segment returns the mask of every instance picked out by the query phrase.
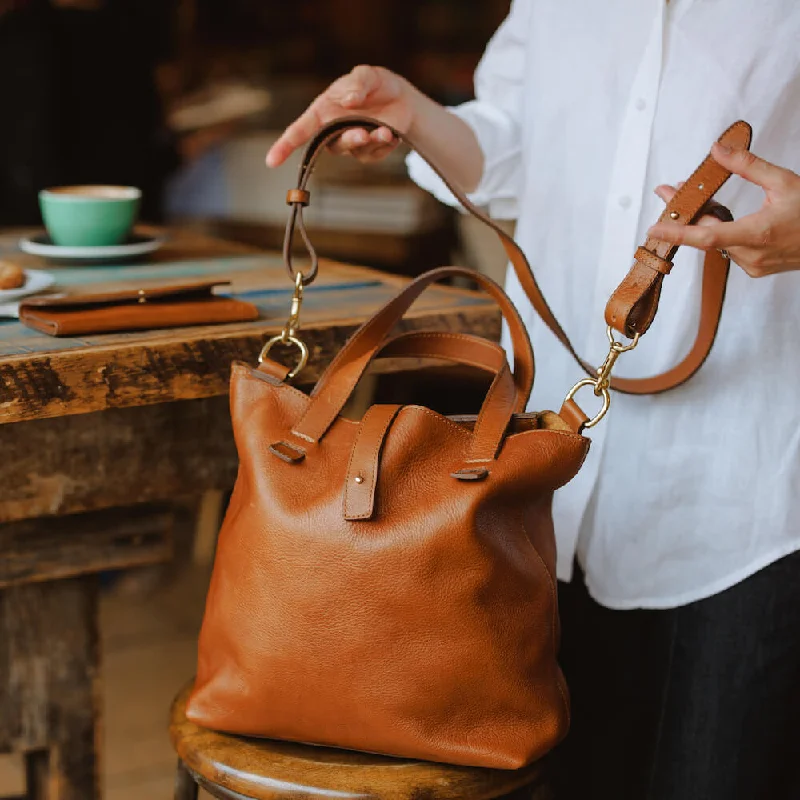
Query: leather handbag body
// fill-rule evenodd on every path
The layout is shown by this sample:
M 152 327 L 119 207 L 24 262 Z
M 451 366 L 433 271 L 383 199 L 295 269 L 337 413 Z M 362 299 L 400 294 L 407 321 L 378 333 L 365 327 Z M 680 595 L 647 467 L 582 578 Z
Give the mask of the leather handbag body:
M 289 384 L 290 368 L 266 357 L 259 367 L 235 364 L 231 384 L 231 413 L 241 467 L 220 536 L 200 640 L 197 677 L 186 715 L 197 724 L 224 731 L 473 766 L 515 769 L 539 759 L 566 735 L 569 725 L 569 694 L 557 662 L 559 627 L 555 573 L 556 550 L 551 511 L 552 493 L 576 475 L 590 447 L 585 430 L 597 421 L 582 413 L 574 396 L 585 386 L 606 403 L 611 388 L 638 393 L 664 391 L 687 380 L 701 366 L 716 333 L 729 264 L 716 250 L 706 259 L 702 317 L 696 344 L 683 362 L 663 376 L 613 383 L 611 367 L 651 325 L 675 247 L 651 240 L 637 251 L 634 265 L 608 304 L 610 347 L 607 362 L 597 370 L 579 360 L 590 376 L 575 384 L 560 412 L 525 412 L 534 378 L 533 354 L 523 321 L 500 287 L 480 274 L 448 266 L 419 276 L 356 331 L 309 395 Z M 492 378 L 483 406 L 475 416 L 448 418 L 422 406 L 373 405 L 359 422 L 344 418 L 340 412 L 369 364 L 381 357 L 434 358 L 475 367 Z M 507 322 L 513 349 L 513 369 L 500 345 L 471 335 L 446 332 L 393 332 L 406 310 L 431 282 L 467 274 L 495 299 Z M 375 127 L 376 120 L 337 120 L 319 133 L 306 152 L 297 188 L 291 191 L 286 260 L 298 287 L 312 281 L 318 267 L 314 252 L 307 273 L 293 271 L 290 245 L 296 227 L 305 235 L 301 212 L 311 199 L 305 186 L 319 152 L 348 126 Z M 664 214 L 687 225 L 697 221 L 729 174 L 709 157 L 669 204 Z M 566 348 L 575 353 L 541 295 L 525 256 L 510 238 L 496 229 L 533 304 Z M 750 127 L 740 121 L 723 134 L 725 144 L 749 147 Z M 451 187 L 466 209 L 494 227 L 455 187 Z

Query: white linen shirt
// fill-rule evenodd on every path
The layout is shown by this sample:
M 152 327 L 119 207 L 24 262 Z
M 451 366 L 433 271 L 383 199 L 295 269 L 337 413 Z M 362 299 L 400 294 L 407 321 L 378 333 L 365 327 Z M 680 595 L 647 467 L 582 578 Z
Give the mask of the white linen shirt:
M 517 218 L 517 240 L 528 256 L 547 299 L 580 353 L 598 365 L 608 350 L 603 314 L 606 301 L 632 263 L 633 252 L 664 207 L 652 189 L 687 178 L 722 131 L 741 117 L 754 125 L 754 153 L 800 173 L 800 2 L 794 0 L 575 0 L 515 0 L 508 17 L 489 44 L 476 74 L 476 99 L 453 110 L 473 128 L 486 157 L 483 178 L 472 199 L 500 218 Z M 610 414 L 590 433 L 594 444 L 580 475 L 556 494 L 554 513 L 559 549 L 559 578 L 569 580 L 576 552 L 593 598 L 613 609 L 675 607 L 722 591 L 800 546 L 800 272 L 753 280 L 734 264 L 715 348 L 701 371 L 684 386 L 659 396 L 613 396 Z M 665 282 L 658 318 L 637 349 L 619 359 L 616 375 L 641 378 L 672 366 L 688 351 L 698 325 L 702 253 L 684 247 Z M 531 408 L 559 408 L 566 392 L 583 374 L 540 321 L 510 270 L 506 288 L 527 322 L 536 353 L 537 373 Z M 717 197 L 739 216 L 758 210 L 764 192 L 734 175 Z M 407 160 L 412 179 L 447 203 L 455 200 L 417 155 Z M 592 392 L 578 398 L 593 413 Z

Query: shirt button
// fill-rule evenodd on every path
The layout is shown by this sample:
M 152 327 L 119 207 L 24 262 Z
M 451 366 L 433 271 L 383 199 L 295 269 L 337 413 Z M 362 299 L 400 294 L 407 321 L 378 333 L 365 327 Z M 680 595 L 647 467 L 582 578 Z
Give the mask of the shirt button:
M 632 205 L 632 201 L 630 196 L 625 195 L 620 197 L 618 201 L 621 208 L 627 209 Z
M 645 100 L 641 98 L 640 98 L 636 100 L 635 105 L 636 110 L 641 111 L 643 111 L 647 106 L 647 104 Z

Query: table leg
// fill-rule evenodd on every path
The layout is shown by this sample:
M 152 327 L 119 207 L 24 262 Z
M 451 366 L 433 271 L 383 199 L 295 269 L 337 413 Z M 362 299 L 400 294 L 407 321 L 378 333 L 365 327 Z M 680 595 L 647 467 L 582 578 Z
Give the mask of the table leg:
M 30 752 L 25 754 L 26 796 L 26 800 L 40 800 L 47 797 L 49 768 L 49 759 L 50 753 L 46 750 Z
M 25 752 L 28 781 L 28 795 L 31 800 L 97 800 L 101 797 L 98 758 L 100 667 L 99 661 L 96 576 L 90 575 L 64 580 L 11 586 L 0 590 L 0 751 Z
M 183 764 L 179 760 L 176 772 L 174 796 L 174 800 L 197 800 L 199 792 L 199 787 Z

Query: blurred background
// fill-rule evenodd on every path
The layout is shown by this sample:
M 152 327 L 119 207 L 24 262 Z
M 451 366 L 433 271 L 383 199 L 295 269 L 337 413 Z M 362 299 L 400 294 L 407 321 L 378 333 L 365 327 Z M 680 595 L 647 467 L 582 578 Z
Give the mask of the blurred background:
M 509 0 L 141 0 L 0 0 L 0 229 L 18 229 L 42 225 L 36 195 L 44 187 L 92 183 L 134 185 L 144 190 L 143 222 L 188 228 L 268 248 L 281 247 L 287 210 L 284 196 L 295 180 L 298 156 L 280 170 L 268 171 L 263 160 L 272 142 L 327 84 L 359 63 L 380 64 L 400 72 L 441 103 L 454 104 L 472 98 L 472 74 L 488 39 L 507 12 Z M 190 504 L 180 512 L 173 534 L 175 558 L 167 565 L 104 576 L 101 622 L 104 679 L 103 782 L 108 800 L 171 797 L 175 760 L 166 732 L 166 714 L 175 691 L 194 671 L 198 633 L 224 495 L 210 491 L 199 509 Z M 449 262 L 473 266 L 502 279 L 506 260 L 492 233 L 432 199 L 409 181 L 404 168 L 403 151 L 377 166 L 363 167 L 352 159 L 323 158 L 311 186 L 315 198 L 306 220 L 320 254 L 409 276 Z M 445 395 L 457 398 L 463 412 L 464 392 L 476 385 L 449 372 L 444 394 L 432 369 L 430 379 L 385 376 L 378 388 L 398 403 L 413 388 L 418 403 L 425 379 L 436 382 L 439 410 L 447 412 Z M 0 755 L 0 796 L 22 795 L 25 779 L 20 757 Z M 476 392 L 477 404 L 486 388 L 481 384 Z
M 5 112 L 0 132 L 0 227 L 39 224 L 36 194 L 43 187 L 79 183 L 113 183 L 140 186 L 144 192 L 143 218 L 150 222 L 180 222 L 253 244 L 279 247 L 286 211 L 285 192 L 294 179 L 296 161 L 271 174 L 262 164 L 270 143 L 329 82 L 361 62 L 380 64 L 400 72 L 437 100 L 451 105 L 472 97 L 472 74 L 485 44 L 508 10 L 510 0 L 301 0 L 291 3 L 284 0 L 0 0 L 0 101 Z M 316 200 L 308 215 L 318 249 L 327 256 L 410 275 L 448 261 L 461 242 L 468 242 L 462 259 L 478 267 L 484 243 L 467 222 L 465 232 L 452 216 L 408 181 L 400 152 L 379 167 L 361 168 L 351 159 L 324 159 L 313 187 Z

